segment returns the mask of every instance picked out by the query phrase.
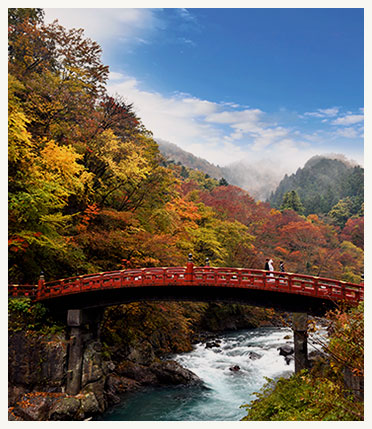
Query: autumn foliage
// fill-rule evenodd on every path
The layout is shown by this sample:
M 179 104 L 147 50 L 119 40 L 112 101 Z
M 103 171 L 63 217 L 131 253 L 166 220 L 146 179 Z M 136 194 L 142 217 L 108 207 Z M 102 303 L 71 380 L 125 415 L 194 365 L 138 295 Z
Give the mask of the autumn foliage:
M 96 43 L 84 37 L 83 30 L 68 30 L 56 23 L 44 25 L 42 11 L 38 9 L 9 9 L 9 100 L 8 105 L 9 147 L 9 281 L 15 283 L 34 283 L 42 270 L 47 280 L 92 272 L 132 267 L 185 265 L 187 254 L 192 252 L 196 264 L 204 264 L 207 257 L 212 265 L 263 268 L 266 256 L 273 258 L 276 270 L 283 259 L 286 270 L 359 282 L 363 271 L 363 217 L 355 216 L 347 220 L 343 228 L 315 215 L 303 216 L 291 209 L 273 210 L 268 203 L 256 201 L 244 190 L 212 178 L 199 171 L 194 171 L 165 161 L 160 154 L 156 143 L 132 108 L 123 98 L 109 95 L 106 90 L 108 67 L 101 63 L 101 49 Z

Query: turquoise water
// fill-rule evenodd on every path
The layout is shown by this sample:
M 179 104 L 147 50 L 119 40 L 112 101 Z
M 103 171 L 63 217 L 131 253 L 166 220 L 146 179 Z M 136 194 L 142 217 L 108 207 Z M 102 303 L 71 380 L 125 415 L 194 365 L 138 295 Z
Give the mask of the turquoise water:
M 113 421 L 237 421 L 246 415 L 246 410 L 239 407 L 255 398 L 254 392 L 258 391 L 266 382 L 265 377 L 274 378 L 290 376 L 294 372 L 293 360 L 288 366 L 285 362 L 283 356 L 279 356 L 278 347 L 285 344 L 293 344 L 293 337 L 292 330 L 288 328 L 261 328 L 257 329 L 224 334 L 218 336 L 222 346 L 215 348 L 206 348 L 204 343 L 196 344 L 191 352 L 169 357 L 175 360 L 198 375 L 204 382 L 202 386 L 194 387 L 173 387 L 147 388 L 142 391 L 126 394 L 122 399 L 122 403 L 105 413 L 99 420 Z M 238 364 L 241 370 L 234 372 L 228 368 Z M 259 355 L 259 359 L 252 359 L 252 352 Z

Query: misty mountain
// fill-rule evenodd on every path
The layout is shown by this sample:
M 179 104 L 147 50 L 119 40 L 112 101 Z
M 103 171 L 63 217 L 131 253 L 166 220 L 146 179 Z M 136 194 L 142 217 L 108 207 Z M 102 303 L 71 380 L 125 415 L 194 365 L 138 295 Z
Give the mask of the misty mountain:
M 174 144 L 164 140 L 160 139 L 156 139 L 160 151 L 165 158 L 170 161 L 174 161 L 176 163 L 180 163 L 186 167 L 197 170 L 201 171 L 216 179 L 219 179 L 223 177 L 223 175 L 220 167 L 216 166 L 204 159 L 198 157 L 189 152 L 185 151 L 178 146 Z
M 283 196 L 286 192 L 296 190 L 305 209 L 305 214 L 313 213 L 322 214 L 328 213 L 334 205 L 342 199 L 349 197 L 355 206 L 355 210 L 359 209 L 364 200 L 364 169 L 343 158 L 333 159 L 322 156 L 314 156 L 303 167 L 298 169 L 295 173 L 289 176 L 285 175 L 274 192 L 270 195 L 269 202 L 274 207 L 279 208 L 282 202 Z
M 263 162 L 252 164 L 246 161 L 239 161 L 223 167 L 217 166 L 182 149 L 176 145 L 161 139 L 156 139 L 160 151 L 166 159 L 174 161 L 176 163 L 180 163 L 186 167 L 201 171 L 216 179 L 225 178 L 229 184 L 235 185 L 249 192 L 251 196 L 257 200 L 266 200 L 270 195 L 275 190 L 283 176 L 284 172 L 267 162 Z

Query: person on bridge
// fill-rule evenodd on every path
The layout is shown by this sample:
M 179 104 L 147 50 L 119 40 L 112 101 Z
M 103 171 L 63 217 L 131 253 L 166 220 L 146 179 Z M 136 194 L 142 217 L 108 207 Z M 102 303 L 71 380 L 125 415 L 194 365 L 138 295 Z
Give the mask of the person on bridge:
M 270 271 L 269 277 L 274 277 L 274 274 L 271 272 L 274 271 L 273 261 L 271 258 L 268 262 L 269 271 Z M 271 282 L 274 280 L 272 279 L 268 280 Z
M 267 257 L 265 264 L 264 270 L 269 271 L 269 260 Z
M 279 268 L 281 273 L 284 273 L 285 272 L 284 263 L 285 262 L 281 261 L 280 262 Z M 284 274 L 280 274 L 279 277 L 285 277 Z M 282 283 L 283 283 L 283 280 L 279 281 Z

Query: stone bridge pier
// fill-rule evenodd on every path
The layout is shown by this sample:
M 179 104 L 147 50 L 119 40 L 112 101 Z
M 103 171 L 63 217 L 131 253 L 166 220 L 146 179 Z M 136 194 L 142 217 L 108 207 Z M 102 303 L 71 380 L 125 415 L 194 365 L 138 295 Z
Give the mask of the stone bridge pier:
M 307 336 L 308 338 L 307 327 L 307 323 L 308 315 L 305 313 L 292 313 L 292 326 L 294 337 L 294 355 L 295 373 L 301 372 L 301 370 L 309 368 L 308 351 Z
M 98 338 L 99 334 L 99 328 L 103 313 L 103 309 L 84 310 L 78 309 L 71 309 L 67 311 L 67 324 L 70 330 L 67 370 L 66 389 L 66 393 L 73 395 L 75 395 L 81 390 L 82 369 L 84 350 L 85 345 L 89 339 Z

